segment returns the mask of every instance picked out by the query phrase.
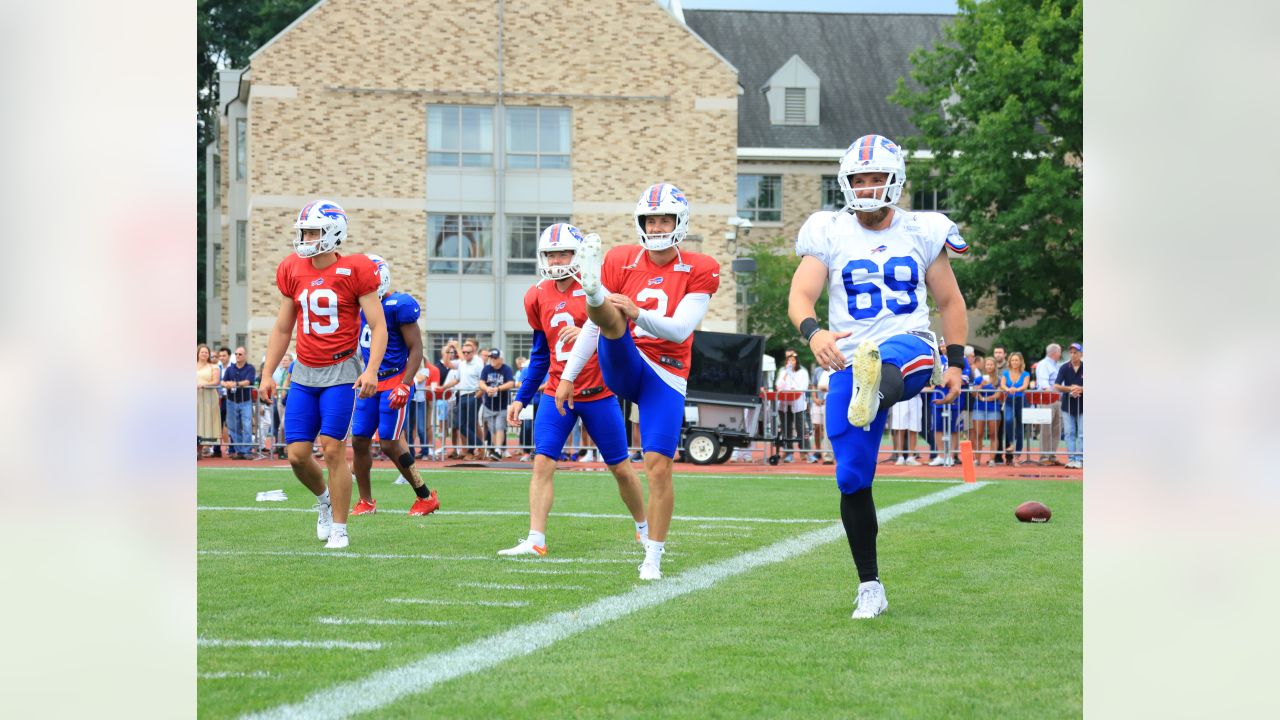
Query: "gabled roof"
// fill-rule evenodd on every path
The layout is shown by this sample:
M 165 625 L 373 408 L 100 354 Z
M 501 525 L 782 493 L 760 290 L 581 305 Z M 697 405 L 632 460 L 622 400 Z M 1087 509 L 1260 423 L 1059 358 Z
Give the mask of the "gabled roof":
M 920 14 L 859 14 L 702 10 L 684 10 L 686 24 L 737 68 L 743 92 L 738 99 L 738 146 L 758 148 L 846 148 L 853 139 L 872 132 L 896 139 L 918 132 L 909 121 L 908 111 L 886 99 L 895 90 L 898 78 L 909 75 L 911 52 L 922 47 L 931 48 L 942 39 L 942 30 L 955 16 Z M 799 55 L 821 81 L 820 126 L 770 125 L 768 103 L 760 88 L 794 55 Z

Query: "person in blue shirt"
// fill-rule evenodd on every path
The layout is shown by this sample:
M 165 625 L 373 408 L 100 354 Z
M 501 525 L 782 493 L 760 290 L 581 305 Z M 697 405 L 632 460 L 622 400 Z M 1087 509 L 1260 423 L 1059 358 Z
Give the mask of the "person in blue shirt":
M 1022 353 L 1014 352 L 1009 357 L 1008 367 L 1001 371 L 1000 380 L 1000 389 L 1005 393 L 1004 412 L 1005 444 L 1005 465 L 1013 465 L 1016 455 L 1023 452 L 1023 431 L 1022 412 L 1024 405 L 1025 393 L 1031 383 L 1031 375 L 1027 371 Z
M 489 353 L 489 362 L 481 373 L 479 388 L 484 394 L 480 411 L 480 422 L 486 430 L 491 445 L 490 456 L 496 460 L 501 460 L 505 456 L 507 441 L 507 410 L 511 399 L 510 390 L 515 387 L 514 374 L 510 367 L 503 362 L 500 349 L 492 348 Z
M 440 508 L 436 492 L 429 489 L 414 466 L 414 457 L 404 437 L 408 410 L 407 405 L 413 393 L 413 371 L 422 365 L 423 351 L 422 333 L 417 323 L 421 307 L 411 295 L 399 292 L 389 292 L 391 281 L 389 266 L 383 258 L 369 253 L 379 276 L 378 295 L 382 305 L 388 336 L 386 349 L 377 375 L 378 389 L 370 398 L 357 398 L 352 421 L 353 472 L 358 486 L 359 500 L 351 515 L 375 514 L 376 502 L 372 495 L 370 475 L 372 466 L 372 436 L 377 432 L 381 449 L 410 484 L 417 497 L 409 511 L 409 516 L 425 516 Z M 371 332 L 361 311 L 360 351 L 365 362 L 369 361 Z
M 229 432 L 232 440 L 229 455 L 232 459 L 249 459 L 249 453 L 252 449 L 253 405 L 251 387 L 254 383 L 256 375 L 254 367 L 247 362 L 245 347 L 237 347 L 235 353 L 235 363 L 226 368 L 222 377 L 222 385 L 226 390 L 226 400 Z

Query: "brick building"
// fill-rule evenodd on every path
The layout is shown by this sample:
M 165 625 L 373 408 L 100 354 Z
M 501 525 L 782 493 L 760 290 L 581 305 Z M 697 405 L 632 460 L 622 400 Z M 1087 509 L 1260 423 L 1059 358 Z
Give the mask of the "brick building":
M 651 182 L 670 181 L 683 189 L 691 204 L 690 247 L 721 259 L 726 271 L 702 328 L 733 331 L 739 314 L 729 241 L 731 215 L 752 219 L 752 240 L 794 236 L 807 214 L 837 199 L 833 175 L 839 156 L 854 137 L 874 131 L 896 138 L 914 131 L 903 110 L 884 99 L 909 68 L 910 51 L 937 41 L 949 16 L 699 11 L 671 12 L 653 0 L 566 0 L 553 4 L 484 0 L 399 0 L 372 6 L 355 0 L 322 0 L 253 55 L 247 68 L 220 71 L 220 142 L 209 149 L 209 337 L 245 345 L 260 359 L 280 300 L 273 281 L 276 265 L 291 249 L 291 221 L 305 201 L 323 195 L 345 206 L 352 226 L 343 251 L 381 253 L 393 267 L 394 287 L 423 300 L 422 323 L 431 357 L 446 338 L 467 335 L 502 347 L 509 356 L 526 353 L 531 340 L 520 301 L 535 275 L 533 251 L 539 229 L 561 219 L 600 234 L 607 245 L 636 242 L 631 219 L 636 196 Z

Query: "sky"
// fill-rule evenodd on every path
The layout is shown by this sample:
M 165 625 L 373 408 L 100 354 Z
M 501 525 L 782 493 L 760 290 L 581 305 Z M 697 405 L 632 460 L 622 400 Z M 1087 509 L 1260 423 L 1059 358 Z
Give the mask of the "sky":
M 955 0 L 683 0 L 682 7 L 689 10 L 710 9 L 797 11 L 803 12 L 882 13 L 956 14 L 957 9 Z

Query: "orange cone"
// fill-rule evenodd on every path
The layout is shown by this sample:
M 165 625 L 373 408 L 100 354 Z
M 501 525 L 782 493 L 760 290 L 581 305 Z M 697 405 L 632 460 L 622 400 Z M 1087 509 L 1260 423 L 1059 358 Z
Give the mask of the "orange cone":
M 976 483 L 976 470 L 971 440 L 964 440 L 959 443 L 961 464 L 963 475 L 963 479 L 965 483 Z

